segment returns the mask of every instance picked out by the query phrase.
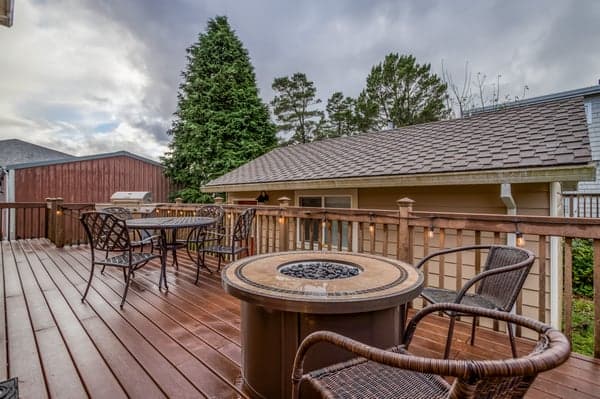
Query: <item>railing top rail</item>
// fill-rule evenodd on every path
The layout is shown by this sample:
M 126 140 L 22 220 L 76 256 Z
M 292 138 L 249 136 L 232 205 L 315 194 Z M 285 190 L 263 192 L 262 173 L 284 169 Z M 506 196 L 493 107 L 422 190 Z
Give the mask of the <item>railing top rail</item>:
M 46 205 L 47 206 L 45 202 L 2 202 L 4 203 L 0 203 L 0 209 L 9 208 L 46 208 Z

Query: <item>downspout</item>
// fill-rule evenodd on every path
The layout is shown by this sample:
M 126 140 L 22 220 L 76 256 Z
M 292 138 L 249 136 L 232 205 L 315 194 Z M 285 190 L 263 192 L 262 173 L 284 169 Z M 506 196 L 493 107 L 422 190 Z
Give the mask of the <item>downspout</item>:
M 500 197 L 507 209 L 507 215 L 517 215 L 517 208 L 516 203 L 512 195 L 511 184 L 509 183 L 501 183 L 501 192 Z M 516 245 L 516 237 L 514 233 L 507 233 L 507 245 L 514 246 Z

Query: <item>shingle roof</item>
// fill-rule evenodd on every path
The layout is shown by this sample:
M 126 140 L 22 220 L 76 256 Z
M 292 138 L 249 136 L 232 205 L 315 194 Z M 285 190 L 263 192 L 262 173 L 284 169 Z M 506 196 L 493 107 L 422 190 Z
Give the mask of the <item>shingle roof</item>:
M 575 165 L 592 162 L 583 101 L 583 97 L 577 97 L 478 114 L 471 117 L 416 125 L 390 130 L 278 148 L 208 183 L 207 186 L 211 186 L 340 178 L 406 175 L 451 172 Z
M 12 164 L 31 162 L 35 162 L 71 158 L 74 156 L 37 145 L 17 139 L 9 139 L 7 140 L 0 140 L 0 166 L 5 166 Z

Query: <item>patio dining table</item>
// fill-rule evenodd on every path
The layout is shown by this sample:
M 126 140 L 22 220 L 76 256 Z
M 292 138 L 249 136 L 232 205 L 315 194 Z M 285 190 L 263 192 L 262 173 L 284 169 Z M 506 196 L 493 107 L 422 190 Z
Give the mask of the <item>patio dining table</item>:
M 168 290 L 166 275 L 167 254 L 169 247 L 167 240 L 167 230 L 171 231 L 171 246 L 174 264 L 177 264 L 177 257 L 176 252 L 177 246 L 175 246 L 178 229 L 187 228 L 204 228 L 212 225 L 216 223 L 216 219 L 208 217 L 189 217 L 158 217 L 134 219 L 130 219 L 126 221 L 127 227 L 131 229 L 142 230 L 159 230 L 161 238 L 160 242 L 161 248 L 161 269 L 159 281 L 159 289 L 161 289 L 163 282 L 166 290 Z

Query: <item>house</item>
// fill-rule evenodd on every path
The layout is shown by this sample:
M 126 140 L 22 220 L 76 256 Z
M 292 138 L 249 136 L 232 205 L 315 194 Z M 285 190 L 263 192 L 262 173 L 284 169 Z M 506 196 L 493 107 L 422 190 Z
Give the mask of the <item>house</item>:
M 0 0 L 0 25 L 3 25 L 7 27 L 11 27 L 13 22 L 14 4 L 14 0 Z
M 441 121 L 358 135 L 278 148 L 208 183 L 202 188 L 204 192 L 226 193 L 228 202 L 252 199 L 265 190 L 270 198 L 269 204 L 277 204 L 278 197 L 287 196 L 298 206 L 347 207 L 373 209 L 395 209 L 397 198 L 408 197 L 416 201 L 415 210 L 543 215 L 560 215 L 560 190 L 574 188 L 578 182 L 595 180 L 596 163 L 600 158 L 592 149 L 600 139 L 591 134 L 594 126 L 589 113 L 599 105 L 600 86 L 529 99 L 494 110 L 482 109 L 467 118 Z

